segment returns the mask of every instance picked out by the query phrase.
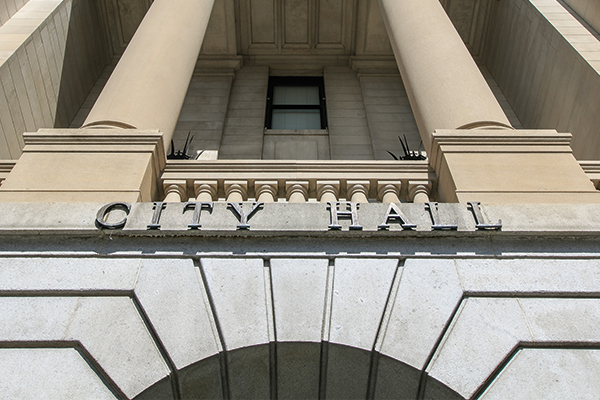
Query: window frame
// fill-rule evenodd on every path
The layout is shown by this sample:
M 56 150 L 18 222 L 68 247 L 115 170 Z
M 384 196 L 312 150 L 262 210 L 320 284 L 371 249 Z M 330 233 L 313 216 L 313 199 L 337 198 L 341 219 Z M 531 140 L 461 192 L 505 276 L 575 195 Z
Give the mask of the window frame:
M 322 130 L 327 129 L 327 123 L 326 102 L 323 77 L 287 76 L 270 76 L 269 80 L 267 96 L 267 101 L 265 121 L 265 129 L 272 129 L 272 122 L 273 110 L 320 110 L 320 121 Z M 273 98 L 274 88 L 277 86 L 317 86 L 319 90 L 319 105 L 302 105 L 298 104 L 274 105 Z

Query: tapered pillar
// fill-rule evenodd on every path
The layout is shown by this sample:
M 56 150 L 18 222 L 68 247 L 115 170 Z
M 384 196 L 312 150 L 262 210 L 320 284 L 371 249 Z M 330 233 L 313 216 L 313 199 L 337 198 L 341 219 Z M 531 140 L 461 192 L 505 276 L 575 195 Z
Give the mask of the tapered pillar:
M 83 128 L 116 128 L 159 129 L 164 135 L 164 144 L 168 149 L 189 84 L 203 41 L 213 6 L 215 0 L 155 0 L 143 20 L 87 118 Z
M 449 19 L 439 0 L 379 0 L 387 30 L 425 148 L 429 153 L 431 149 L 431 135 L 435 129 L 511 128 L 510 123 L 453 25 Z

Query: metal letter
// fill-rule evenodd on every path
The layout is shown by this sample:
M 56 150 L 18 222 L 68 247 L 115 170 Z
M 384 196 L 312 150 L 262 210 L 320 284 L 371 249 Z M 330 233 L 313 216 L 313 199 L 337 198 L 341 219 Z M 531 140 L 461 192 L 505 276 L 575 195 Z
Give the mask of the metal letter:
M 413 229 L 417 227 L 416 225 L 411 223 L 398 206 L 394 203 L 390 203 L 390 204 L 382 224 L 377 227 L 381 230 L 386 230 L 390 228 L 390 225 L 387 223 L 391 220 L 395 220 L 400 223 L 404 230 L 409 230 Z
M 363 228 L 358 222 L 358 203 L 352 202 L 344 202 L 345 210 L 339 210 L 339 206 L 343 203 L 337 202 L 328 202 L 328 208 L 330 211 L 331 224 L 327 227 L 331 230 L 341 230 L 342 228 L 338 221 L 339 218 L 351 218 L 351 224 L 349 227 L 350 230 L 362 230 Z
M 247 221 L 265 204 L 263 203 L 257 203 L 253 203 L 251 211 L 247 214 L 243 209 L 243 203 L 228 203 L 228 207 L 231 207 L 236 215 L 240 223 L 236 228 L 242 230 L 249 230 L 250 226 Z
M 475 219 L 476 225 L 477 230 L 500 230 L 502 227 L 502 221 L 498 219 L 498 223 L 496 224 L 485 223 L 485 219 L 482 213 L 480 206 L 480 202 L 467 202 L 468 206 L 472 211 Z
M 151 224 L 147 225 L 148 230 L 149 229 L 160 229 L 160 225 L 159 223 L 162 211 L 162 210 L 166 208 L 167 203 L 163 202 L 154 202 L 154 207 L 153 205 L 154 212 Z
M 432 230 L 457 230 L 457 223 L 449 224 L 439 224 L 438 202 L 425 202 L 425 208 L 429 211 L 432 221 Z
M 200 223 L 201 211 L 203 208 L 208 209 L 211 213 L 213 209 L 213 202 L 188 202 L 184 204 L 183 213 L 184 213 L 189 209 L 194 209 L 192 221 L 188 226 L 191 229 L 198 229 L 202 226 Z
M 98 212 L 96 218 L 96 225 L 99 229 L 103 228 L 108 229 L 122 229 L 125 225 L 127 221 L 127 216 L 120 221 L 115 223 L 108 223 L 105 219 L 108 214 L 114 209 L 120 209 L 124 211 L 128 216 L 131 208 L 131 206 L 129 203 L 119 202 L 114 202 L 104 205 Z

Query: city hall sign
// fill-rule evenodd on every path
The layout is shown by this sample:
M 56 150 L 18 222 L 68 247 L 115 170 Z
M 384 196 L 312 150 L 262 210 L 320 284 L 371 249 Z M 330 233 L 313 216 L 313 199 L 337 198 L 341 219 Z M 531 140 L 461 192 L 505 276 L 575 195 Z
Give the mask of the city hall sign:
M 364 203 L 344 202 L 289 204 L 291 203 L 266 203 L 254 202 L 244 203 L 230 202 L 226 203 L 200 202 L 170 203 L 162 202 L 129 204 L 124 202 L 114 202 L 105 205 L 98 210 L 96 217 L 95 224 L 98 229 L 118 230 L 125 229 L 156 231 L 179 230 L 206 230 L 210 231 L 237 230 L 321 230 L 338 231 L 342 230 L 357 231 L 367 230 L 376 231 L 400 230 L 404 231 L 419 230 L 441 231 L 464 230 L 499 230 L 503 227 L 501 220 L 491 223 L 485 215 L 479 202 L 468 202 L 467 205 L 430 202 L 422 204 L 405 203 L 399 204 Z

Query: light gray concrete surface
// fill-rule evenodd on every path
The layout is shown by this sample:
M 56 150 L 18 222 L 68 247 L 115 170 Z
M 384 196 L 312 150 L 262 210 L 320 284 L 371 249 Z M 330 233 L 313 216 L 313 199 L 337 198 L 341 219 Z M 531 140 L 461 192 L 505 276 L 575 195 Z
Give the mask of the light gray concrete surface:
M 270 261 L 276 334 L 278 342 L 320 342 L 322 337 L 328 264 L 328 259 L 274 259 Z
M 100 230 L 95 227 L 96 214 L 104 203 L 0 203 L 0 233 L 9 234 L 50 233 L 62 233 L 74 235 L 106 235 L 108 239 L 129 234 L 196 236 L 211 236 L 225 234 L 232 236 L 261 236 L 268 232 L 280 236 L 285 233 L 305 236 L 334 237 L 347 234 L 349 221 L 341 218 L 342 232 L 329 232 L 328 228 L 330 215 L 325 204 L 313 203 L 296 204 L 280 203 L 265 204 L 249 221 L 250 231 L 237 231 L 238 219 L 225 202 L 215 202 L 213 213 L 203 212 L 201 220 L 202 230 L 190 230 L 187 226 L 191 221 L 191 212 L 183 213 L 183 203 L 168 203 L 160 218 L 161 230 L 148 230 L 147 225 L 152 221 L 153 203 L 134 203 L 123 230 Z M 445 223 L 458 222 L 458 234 L 468 234 L 474 237 L 521 235 L 527 236 L 544 234 L 553 235 L 594 234 L 600 232 L 600 205 L 591 204 L 577 205 L 481 205 L 483 215 L 494 223 L 501 219 L 503 224 L 501 231 L 476 231 L 473 213 L 463 204 L 439 204 L 440 217 Z M 457 232 L 447 232 L 431 231 L 431 219 L 423 204 L 403 203 L 400 208 L 417 227 L 414 231 L 402 230 L 399 224 L 391 224 L 391 231 L 378 231 L 378 226 L 383 222 L 387 209 L 386 204 L 371 203 L 359 205 L 358 219 L 364 230 L 349 232 L 355 236 L 429 236 L 436 237 L 457 235 Z M 126 217 L 124 213 L 117 211 L 119 219 Z
M 45 399 L 52 400 L 75 399 L 103 400 L 116 398 L 108 389 L 77 351 L 69 348 L 2 348 L 0 354 L 0 399 Z
M 102 232 L 83 229 L 50 229 L 47 235 L 31 235 L 23 231 L 0 231 L 0 341 L 9 348 L 11 342 L 78 341 L 127 396 L 171 392 L 170 371 L 159 349 L 162 345 L 176 368 L 173 381 L 179 381 L 182 392 L 197 396 L 203 389 L 218 397 L 223 393 L 222 376 L 227 376 L 231 397 L 269 397 L 276 381 L 283 397 L 302 388 L 298 379 L 305 379 L 313 385 L 301 393 L 312 398 L 320 381 L 326 381 L 326 396 L 366 395 L 370 381 L 376 393 L 416 393 L 422 367 L 429 373 L 425 398 L 448 392 L 444 384 L 466 398 L 486 388 L 482 387 L 519 343 L 554 346 L 560 349 L 594 347 L 598 342 L 599 245 L 591 223 L 570 236 L 548 230 L 536 233 L 529 231 L 430 233 L 425 230 L 388 238 L 377 232 L 329 232 L 308 229 L 304 238 L 296 234 L 271 236 L 264 230 L 205 237 L 178 228 L 167 233 L 128 229 L 122 232 Z M 446 217 L 473 218 L 459 205 L 443 205 Z M 548 206 L 548 210 L 561 210 L 564 219 L 575 218 L 582 209 Z M 133 223 L 143 225 L 151 212 L 151 204 L 135 205 L 143 217 Z M 261 221 L 258 215 L 249 222 L 265 227 L 278 218 L 271 214 Z M 377 205 L 364 205 L 365 222 L 380 211 Z M 175 227 L 180 211 L 176 206 L 164 219 Z M 51 209 L 62 221 L 60 204 L 49 205 L 44 218 L 51 218 Z M 502 221 L 525 214 L 508 206 Z M 415 204 L 405 208 L 418 221 L 421 210 Z M 0 214 L 0 219 L 12 218 L 12 229 L 20 230 L 16 217 Z M 550 372 L 560 374 L 561 368 L 572 368 L 569 363 L 560 364 Z M 293 218 L 293 204 L 279 209 Z M 585 207 L 581 218 L 590 216 L 596 206 Z M 201 270 L 194 265 L 194 257 L 200 257 Z M 323 212 L 317 203 L 309 211 Z M 543 214 L 531 214 L 542 224 Z M 373 357 L 373 346 L 382 356 Z M 231 213 L 223 207 L 215 213 Z M 131 297 L 139 299 L 139 310 Z M 226 348 L 220 354 L 222 338 Z M 462 306 L 453 314 L 463 297 Z
M 69 323 L 64 339 L 80 341 L 111 378 L 128 397 L 134 397 L 149 386 L 169 375 L 169 371 L 149 333 L 143 323 L 130 298 L 124 297 L 84 297 L 78 299 L 77 309 Z
M 128 259 L 118 258 L 108 259 L 80 257 L 76 258 L 4 258 L 0 259 L 0 291 L 13 291 L 17 292 L 30 291 L 54 291 L 58 292 L 71 291 L 90 292 L 99 291 L 132 291 L 135 285 L 141 263 L 140 259 Z
M 522 400 L 540 398 L 551 400 L 576 399 L 597 399 L 600 392 L 600 382 L 597 378 L 600 371 L 600 351 L 596 349 L 521 349 L 493 382 L 481 398 L 487 400 L 505 399 Z
M 214 302 L 216 317 L 222 331 L 226 349 L 231 350 L 252 345 L 268 343 L 271 336 L 269 332 L 267 297 L 268 292 L 262 259 L 208 259 L 201 259 L 202 267 L 206 275 L 207 285 Z
M 353 259 L 336 259 L 333 287 L 333 296 L 329 340 L 331 342 L 350 346 L 369 351 L 373 349 L 394 276 L 397 268 L 397 260 Z
M 450 387 L 466 398 L 470 398 L 476 390 L 520 341 L 529 341 L 533 339 L 530 333 L 522 311 L 516 299 L 486 298 L 470 298 L 465 300 L 454 321 L 433 359 L 428 370 L 431 376 Z
M 528 323 L 529 328 L 536 342 L 570 342 L 574 343 L 589 342 L 600 342 L 600 332 L 598 328 L 600 321 L 600 299 L 548 299 L 524 298 L 519 301 Z
M 54 341 L 63 339 L 66 335 L 68 327 L 78 305 L 78 298 L 52 297 L 1 297 L 0 302 L 0 341 Z M 27 314 L 27 318 L 22 317 Z
M 566 259 L 515 259 L 459 259 L 455 261 L 462 286 L 466 292 L 509 293 L 579 293 L 600 293 L 600 261 L 593 259 L 570 260 Z
M 199 272 L 191 260 L 170 259 L 156 259 L 152 260 L 144 260 L 139 275 L 135 291 L 136 296 L 177 368 L 181 369 L 193 363 L 209 357 L 219 352 L 219 338 L 213 323 L 210 305 L 205 302 L 206 294 Z
M 462 291 L 453 260 L 418 260 L 410 259 L 405 262 L 402 272 L 398 293 L 395 299 L 391 299 L 393 306 L 389 322 L 384 329 L 384 336 L 381 349 L 382 353 L 388 356 L 402 361 L 418 369 L 424 368 L 426 361 L 436 342 L 442 333 L 444 327 L 450 319 L 462 296 Z

